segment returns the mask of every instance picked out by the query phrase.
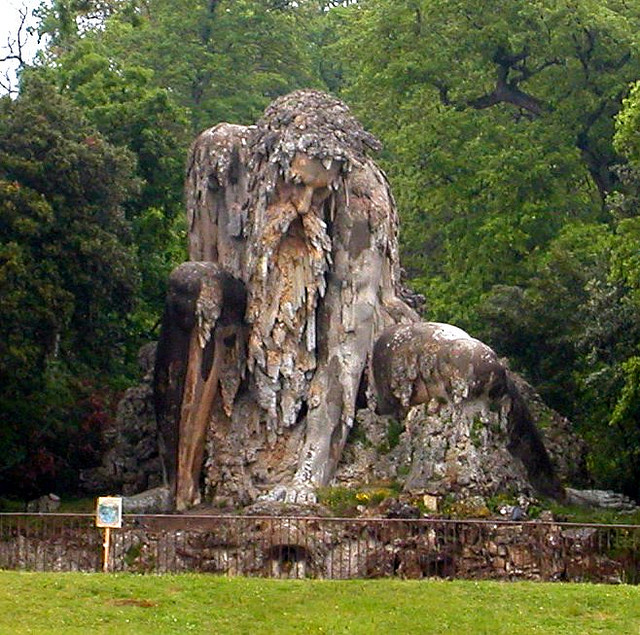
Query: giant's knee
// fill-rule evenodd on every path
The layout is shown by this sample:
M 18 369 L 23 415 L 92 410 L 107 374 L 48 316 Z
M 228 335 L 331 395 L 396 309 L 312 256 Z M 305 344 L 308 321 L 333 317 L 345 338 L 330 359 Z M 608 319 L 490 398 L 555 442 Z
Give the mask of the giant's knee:
M 506 371 L 493 350 L 457 327 L 445 324 L 420 322 L 395 326 L 385 329 L 374 345 L 373 372 L 378 398 L 380 413 L 400 412 L 411 406 L 435 400 L 441 402 L 461 398 L 474 398 L 485 396 L 489 399 L 497 399 L 506 393 Z
M 195 326 L 197 305 L 204 283 L 210 290 L 210 294 L 216 298 L 211 300 L 220 304 L 220 317 L 227 323 L 243 321 L 246 308 L 246 289 L 243 283 L 221 268 L 218 264 L 210 262 L 186 262 L 175 268 L 169 277 L 169 287 L 167 295 L 166 310 L 169 322 L 185 331 L 189 331 Z

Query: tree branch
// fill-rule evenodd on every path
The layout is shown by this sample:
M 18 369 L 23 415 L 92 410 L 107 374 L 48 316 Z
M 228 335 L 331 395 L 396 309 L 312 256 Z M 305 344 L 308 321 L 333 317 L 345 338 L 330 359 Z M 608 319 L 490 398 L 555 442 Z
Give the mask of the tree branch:
M 449 88 L 445 83 L 439 80 L 437 80 L 432 83 L 438 89 L 440 100 L 444 105 L 449 106 L 453 105 L 450 99 L 448 94 Z
M 603 99 L 595 110 L 586 116 L 584 126 L 576 136 L 576 147 L 580 150 L 581 155 L 598 190 L 604 207 L 606 196 L 613 189 L 614 179 L 611 169 L 611 162 L 606 160 L 593 146 L 590 136 L 590 131 L 597 121 L 603 116 L 607 109 L 612 104 L 611 100 Z M 622 99 L 622 93 L 620 93 L 614 102 Z
M 496 81 L 495 88 L 489 93 L 468 101 L 466 106 L 479 110 L 489 108 L 501 103 L 511 104 L 537 117 L 550 109 L 546 103 L 532 95 L 520 89 L 520 83 L 543 71 L 547 68 L 562 63 L 557 59 L 546 60 L 533 68 L 528 67 L 527 63 L 530 53 L 527 47 L 515 53 L 509 52 L 502 47 L 497 47 L 492 59 L 496 66 Z M 441 86 L 435 85 L 440 92 L 441 100 L 446 103 L 447 93 Z
M 26 63 L 23 50 L 28 35 L 26 27 L 28 12 L 26 5 L 18 9 L 19 23 L 14 39 L 10 34 L 7 37 L 6 45 L 2 47 L 2 51 L 0 58 L 0 63 L 9 62 L 16 62 L 18 69 L 23 68 Z M 17 91 L 14 78 L 14 72 L 11 68 L 10 70 L 5 70 L 0 78 L 0 89 L 8 94 L 15 94 Z
M 7 38 L 7 44 L 4 48 L 9 52 L 0 59 L 0 62 L 11 61 L 17 61 L 20 67 L 24 66 L 25 64 L 23 53 L 23 49 L 26 39 L 25 26 L 28 15 L 27 9 L 23 6 L 18 11 L 18 13 L 20 20 L 16 33 L 15 39 L 12 39 L 10 35 Z
M 508 103 L 531 113 L 536 116 L 542 115 L 545 111 L 549 109 L 542 101 L 531 95 L 519 89 L 518 84 L 521 79 L 514 79 L 508 81 L 509 72 L 511 67 L 504 64 L 498 66 L 497 72 L 496 87 L 492 92 L 475 99 L 468 102 L 468 105 L 475 109 L 486 109 L 501 103 Z

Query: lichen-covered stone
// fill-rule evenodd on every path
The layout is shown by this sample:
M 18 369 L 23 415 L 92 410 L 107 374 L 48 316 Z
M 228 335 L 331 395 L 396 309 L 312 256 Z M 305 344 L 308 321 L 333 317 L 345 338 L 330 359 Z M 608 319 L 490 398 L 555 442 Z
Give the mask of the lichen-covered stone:
M 180 510 L 206 501 L 247 506 L 261 499 L 278 503 L 312 503 L 317 488 L 332 481 L 404 480 L 407 489 L 433 495 L 488 496 L 500 491 L 535 492 L 561 499 L 565 492 L 526 402 L 508 370 L 491 349 L 454 326 L 421 322 L 415 310 L 421 299 L 403 288 L 398 256 L 397 213 L 386 177 L 366 153 L 380 148 L 379 142 L 362 128 L 344 103 L 318 91 L 302 90 L 275 100 L 255 126 L 220 124 L 200 134 L 189 151 L 186 191 L 190 262 L 182 265 L 171 275 L 154 376 L 155 403 L 164 481 Z M 348 437 L 363 432 L 369 446 L 352 444 L 343 457 Z M 555 465 L 562 464 L 563 445 L 556 442 Z M 152 460 L 151 447 L 135 446 Z M 562 474 L 569 474 L 570 461 L 564 461 Z M 132 472 L 126 457 L 123 475 Z
M 152 343 L 141 348 L 138 359 L 142 375 L 141 382 L 126 391 L 117 408 L 114 427 L 106 432 L 105 444 L 109 447 L 99 467 L 83 470 L 80 474 L 81 486 L 85 492 L 96 495 L 121 493 L 127 495 L 132 495 L 162 485 L 163 480 L 157 440 L 157 424 L 155 414 L 152 380 L 154 369 L 156 344 Z

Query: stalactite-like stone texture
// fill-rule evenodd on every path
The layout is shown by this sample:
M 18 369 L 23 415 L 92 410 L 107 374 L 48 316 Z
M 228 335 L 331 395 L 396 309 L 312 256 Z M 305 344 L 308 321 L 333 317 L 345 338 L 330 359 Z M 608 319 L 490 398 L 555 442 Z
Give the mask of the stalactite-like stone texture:
M 155 373 L 156 402 L 165 473 L 179 510 L 198 503 L 203 493 L 210 500 L 250 503 L 260 497 L 299 502 L 314 500 L 315 489 L 331 481 L 359 406 L 375 408 L 376 393 L 366 380 L 375 374 L 371 368 L 374 345 L 383 331 L 401 323 L 415 326 L 384 336 L 403 340 L 404 347 L 385 346 L 385 367 L 378 380 L 381 398 L 405 416 L 416 403 L 482 401 L 500 400 L 500 408 L 510 408 L 509 392 L 499 387 L 505 373 L 491 350 L 483 344 L 477 360 L 464 337 L 441 337 L 442 333 L 463 333 L 453 327 L 418 326 L 418 315 L 400 299 L 396 210 L 386 177 L 366 153 L 378 150 L 381 144 L 358 124 L 345 104 L 319 91 L 304 90 L 277 99 L 254 127 L 221 124 L 200 134 L 191 148 L 186 184 L 190 260 L 172 273 Z M 509 419 L 505 414 L 505 439 L 515 460 L 526 462 L 510 434 Z M 542 461 L 542 467 L 553 480 L 552 468 Z M 532 451 L 545 453 L 541 443 Z

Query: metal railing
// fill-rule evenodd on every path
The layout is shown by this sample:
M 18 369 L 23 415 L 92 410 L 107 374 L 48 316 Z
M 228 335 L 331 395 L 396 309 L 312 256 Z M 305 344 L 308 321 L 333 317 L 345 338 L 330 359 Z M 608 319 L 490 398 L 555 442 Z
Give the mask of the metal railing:
M 153 573 L 194 572 L 284 578 L 325 578 L 332 579 L 396 577 L 412 578 L 517 579 L 640 583 L 640 525 L 615 525 L 477 520 L 292 517 L 184 515 L 125 515 L 122 529 L 112 530 L 109 557 L 109 570 Z M 102 531 L 96 528 L 93 514 L 0 514 L 0 569 L 18 569 L 42 571 L 102 571 Z
M 39 571 L 96 571 L 100 569 L 102 536 L 95 526 L 95 516 L 87 514 L 39 514 L 1 513 L 0 518 L 0 569 L 19 569 Z

